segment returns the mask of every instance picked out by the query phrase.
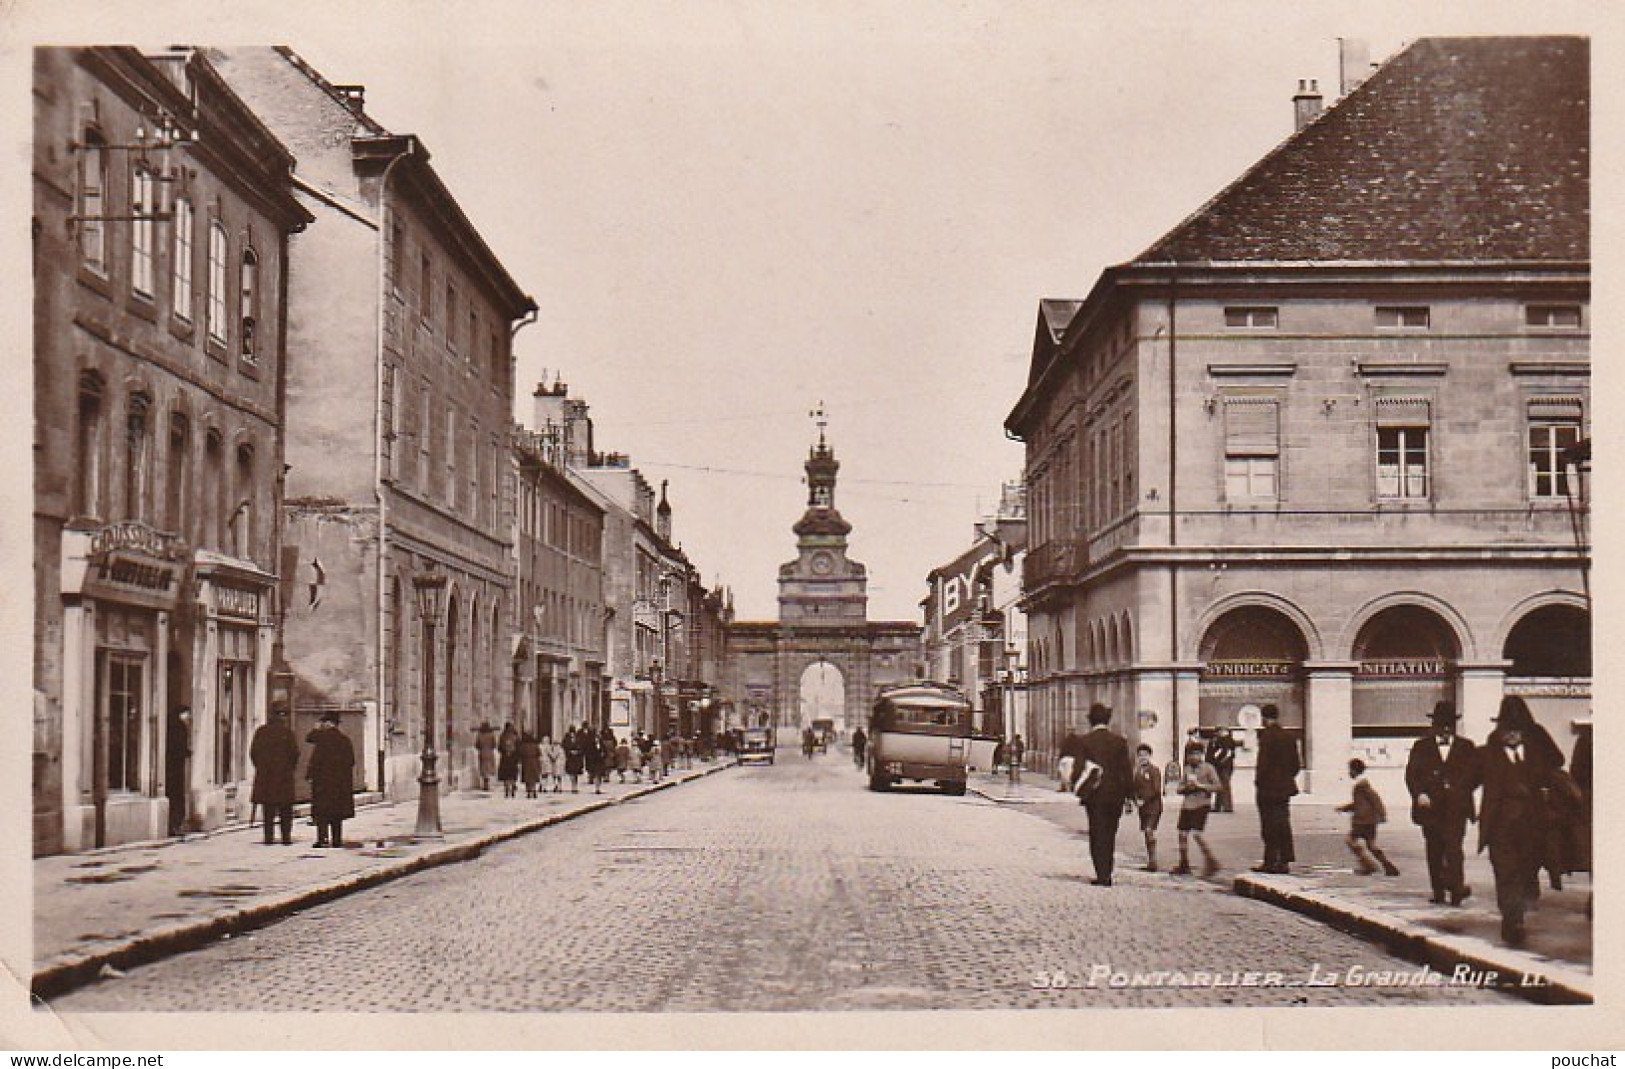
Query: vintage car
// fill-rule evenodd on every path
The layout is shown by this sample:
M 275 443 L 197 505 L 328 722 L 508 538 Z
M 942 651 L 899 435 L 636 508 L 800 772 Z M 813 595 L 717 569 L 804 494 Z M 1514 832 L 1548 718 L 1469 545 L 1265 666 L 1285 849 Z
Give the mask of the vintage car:
M 775 763 L 775 743 L 772 731 L 768 728 L 748 728 L 743 731 L 737 759 L 741 763 L 756 761 L 763 761 L 769 764 Z

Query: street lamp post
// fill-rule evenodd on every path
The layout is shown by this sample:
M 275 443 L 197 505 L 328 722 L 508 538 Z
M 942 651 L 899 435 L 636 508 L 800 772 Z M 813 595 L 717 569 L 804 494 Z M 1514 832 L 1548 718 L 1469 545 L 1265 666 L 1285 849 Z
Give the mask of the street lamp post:
M 437 756 L 434 745 L 434 631 L 439 615 L 447 578 L 444 574 L 429 572 L 415 577 L 414 581 L 419 615 L 424 628 L 423 677 L 422 697 L 424 710 L 423 749 L 420 756 L 419 801 L 414 840 L 443 839 L 440 815 L 439 782 L 436 772 Z
M 652 713 L 651 734 L 656 739 L 664 738 L 664 709 L 662 697 L 662 664 L 659 658 L 652 660 L 650 667 L 650 674 L 652 686 L 653 709 Z

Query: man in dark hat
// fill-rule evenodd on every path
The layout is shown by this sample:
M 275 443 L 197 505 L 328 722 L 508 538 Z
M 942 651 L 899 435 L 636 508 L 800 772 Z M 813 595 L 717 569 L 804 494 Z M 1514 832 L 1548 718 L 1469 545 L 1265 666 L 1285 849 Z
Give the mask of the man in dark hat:
M 255 731 L 251 741 L 249 754 L 254 770 L 251 802 L 260 807 L 263 815 L 263 843 L 273 844 L 273 828 L 279 824 L 282 844 L 291 844 L 295 790 L 295 774 L 300 754 L 299 746 L 289 723 L 288 709 L 280 703 L 272 709 L 270 718 Z
M 1454 701 L 1438 700 L 1430 716 L 1431 730 L 1412 745 L 1405 772 L 1405 783 L 1412 800 L 1412 820 L 1422 828 L 1434 904 L 1459 905 L 1472 893 L 1463 876 L 1463 844 L 1467 823 L 1475 818 L 1473 792 L 1479 756 L 1472 742 L 1455 734 L 1459 715 Z
M 1512 947 L 1522 946 L 1525 939 L 1525 913 L 1538 892 L 1537 875 L 1547 831 L 1547 797 L 1563 758 L 1539 741 L 1540 733 L 1522 697 L 1503 696 L 1494 729 L 1480 752 L 1477 777 L 1483 791 L 1479 823 L 1479 851 L 1488 849 L 1495 880 L 1502 939 Z
M 338 727 L 339 716 L 330 712 L 323 715 L 317 730 L 308 737 L 314 746 L 305 772 L 312 786 L 311 814 L 319 832 L 315 847 L 343 847 L 342 826 L 344 820 L 354 816 L 353 784 L 352 780 L 355 761 L 353 745 Z
M 192 714 L 189 706 L 182 705 L 171 712 L 167 724 L 165 756 L 165 789 L 169 804 L 168 818 L 169 834 L 174 837 L 184 834 L 187 824 L 189 791 L 188 776 L 190 759 L 192 755 Z
M 1081 799 L 1088 813 L 1090 850 L 1096 875 L 1092 882 L 1096 886 L 1112 886 L 1116 835 L 1126 799 L 1133 784 L 1133 764 L 1126 739 L 1110 729 L 1111 709 L 1103 704 L 1094 703 L 1088 713 L 1089 731 L 1083 735 L 1079 745 L 1080 761 L 1075 775 L 1081 779 L 1086 763 L 1100 768 L 1098 781 L 1087 799 Z
M 1302 769 L 1296 742 L 1280 725 L 1280 712 L 1275 704 L 1266 704 L 1260 709 L 1263 722 L 1258 738 L 1259 749 L 1255 777 L 1255 791 L 1264 850 L 1264 861 L 1253 869 L 1258 872 L 1286 874 L 1295 857 L 1289 803 L 1298 792 L 1295 775 Z

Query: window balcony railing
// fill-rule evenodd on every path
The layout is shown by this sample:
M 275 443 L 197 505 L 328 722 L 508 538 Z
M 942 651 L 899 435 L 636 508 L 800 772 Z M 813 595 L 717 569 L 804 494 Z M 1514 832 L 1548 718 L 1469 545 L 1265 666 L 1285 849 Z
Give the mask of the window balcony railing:
M 1088 563 L 1088 542 L 1078 539 L 1060 539 L 1050 541 L 1029 550 L 1023 559 L 1023 586 L 1028 592 L 1053 583 L 1071 581 L 1081 576 Z

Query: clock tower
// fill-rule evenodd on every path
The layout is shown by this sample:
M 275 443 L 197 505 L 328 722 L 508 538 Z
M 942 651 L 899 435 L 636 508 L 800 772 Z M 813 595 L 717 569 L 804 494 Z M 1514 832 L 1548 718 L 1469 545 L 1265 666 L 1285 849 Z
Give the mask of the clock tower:
M 805 465 L 808 499 L 806 512 L 792 528 L 797 537 L 798 557 L 778 569 L 780 624 L 799 626 L 839 626 L 865 623 L 867 615 L 866 570 L 863 564 L 847 559 L 847 537 L 852 527 L 835 508 L 834 497 L 839 465 L 826 439 L 827 419 L 821 405 L 813 414 L 819 429 L 818 443 L 810 451 Z

